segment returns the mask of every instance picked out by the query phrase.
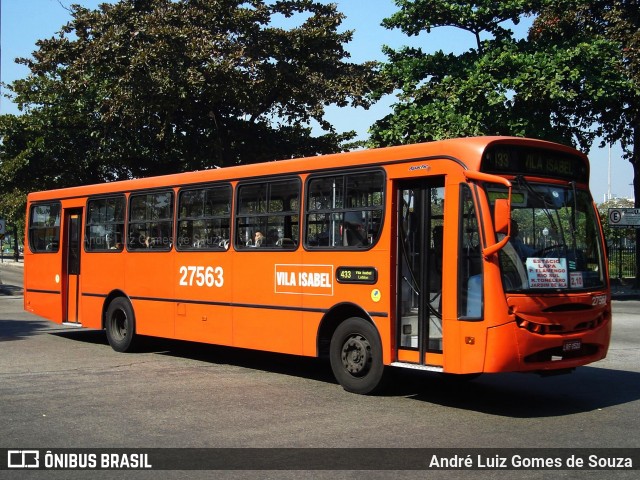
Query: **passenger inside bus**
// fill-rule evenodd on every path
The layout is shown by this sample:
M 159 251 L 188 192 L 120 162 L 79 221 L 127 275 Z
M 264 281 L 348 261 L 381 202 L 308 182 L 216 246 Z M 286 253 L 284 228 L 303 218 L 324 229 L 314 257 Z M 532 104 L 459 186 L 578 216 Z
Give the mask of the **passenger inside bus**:
M 140 230 L 136 230 L 135 232 L 130 232 L 128 242 L 128 248 L 132 250 L 143 248 L 145 248 L 143 241 L 141 239 L 145 238 Z
M 525 259 L 528 257 L 532 256 L 534 251 L 533 248 L 525 244 L 522 239 L 519 235 L 519 227 L 517 222 L 512 220 L 511 225 L 511 231 L 510 242 L 516 252 L 521 259 Z
M 280 235 L 277 229 L 272 229 L 268 231 L 265 245 L 268 246 L 281 246 L 282 242 L 281 241 Z
M 265 238 L 261 231 L 259 231 L 259 230 L 255 232 L 253 246 L 256 247 L 262 247 L 265 240 Z
M 343 228 L 343 246 L 361 246 L 367 244 L 367 236 L 363 226 L 361 217 L 359 212 L 347 212 L 344 217 Z

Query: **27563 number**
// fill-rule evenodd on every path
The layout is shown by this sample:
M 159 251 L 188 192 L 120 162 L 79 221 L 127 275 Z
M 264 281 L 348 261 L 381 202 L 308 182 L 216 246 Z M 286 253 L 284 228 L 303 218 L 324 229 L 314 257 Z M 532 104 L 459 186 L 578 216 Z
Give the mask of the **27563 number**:
M 224 284 L 224 273 L 223 268 L 219 266 L 215 267 L 209 266 L 183 266 L 178 269 L 181 276 L 179 283 L 180 286 L 196 286 L 201 287 L 205 286 L 210 287 L 222 287 Z

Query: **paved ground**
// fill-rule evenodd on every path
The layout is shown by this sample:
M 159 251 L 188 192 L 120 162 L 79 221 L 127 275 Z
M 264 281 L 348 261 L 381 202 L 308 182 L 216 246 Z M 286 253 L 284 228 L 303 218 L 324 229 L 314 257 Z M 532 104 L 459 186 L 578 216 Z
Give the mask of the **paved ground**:
M 568 375 L 548 378 L 517 374 L 484 375 L 467 384 L 451 384 L 435 374 L 400 372 L 392 389 L 384 396 L 366 397 L 345 393 L 334 381 L 327 363 L 312 359 L 165 340 L 149 340 L 139 354 L 120 354 L 109 348 L 103 332 L 60 327 L 23 311 L 19 287 L 21 270 L 0 268 L 6 293 L 0 297 L 0 448 L 179 448 L 192 447 L 221 448 L 320 448 L 391 447 L 472 449 L 485 448 L 549 448 L 559 452 L 577 452 L 581 448 L 640 448 L 640 302 L 634 300 L 614 301 L 614 334 L 608 358 Z M 268 478 L 334 478 L 401 479 L 446 478 L 564 479 L 637 478 L 637 471 L 444 471 L 300 471 L 130 472 L 125 476 L 118 472 L 0 472 L 0 478 Z

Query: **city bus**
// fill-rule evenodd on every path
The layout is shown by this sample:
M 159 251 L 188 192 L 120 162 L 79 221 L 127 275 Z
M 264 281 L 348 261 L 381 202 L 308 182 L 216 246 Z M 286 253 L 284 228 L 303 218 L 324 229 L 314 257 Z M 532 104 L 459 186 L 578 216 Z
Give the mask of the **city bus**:
M 474 137 L 229 167 L 31 193 L 27 200 L 24 309 L 63 325 L 105 330 L 109 344 L 118 352 L 132 351 L 141 335 L 328 359 L 338 383 L 347 391 L 363 394 L 379 391 L 391 371 L 406 368 L 468 377 L 501 372 L 565 373 L 606 356 L 611 334 L 611 301 L 602 227 L 589 190 L 589 162 L 585 155 L 569 147 L 540 140 L 506 137 Z

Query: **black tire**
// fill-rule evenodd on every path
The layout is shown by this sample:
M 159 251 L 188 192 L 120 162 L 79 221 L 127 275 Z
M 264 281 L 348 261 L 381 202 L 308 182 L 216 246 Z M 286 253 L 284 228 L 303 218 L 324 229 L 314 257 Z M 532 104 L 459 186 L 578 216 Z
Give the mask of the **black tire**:
M 136 342 L 135 325 L 135 319 L 133 309 L 129 301 L 121 296 L 113 300 L 109 305 L 106 315 L 105 322 L 106 335 L 109 343 L 114 350 L 120 352 L 129 352 L 133 351 Z
M 330 361 L 334 376 L 346 391 L 359 394 L 372 394 L 380 391 L 384 384 L 385 370 L 382 359 L 382 345 L 377 330 L 370 322 L 358 317 L 352 317 L 340 324 L 332 336 L 330 347 Z

